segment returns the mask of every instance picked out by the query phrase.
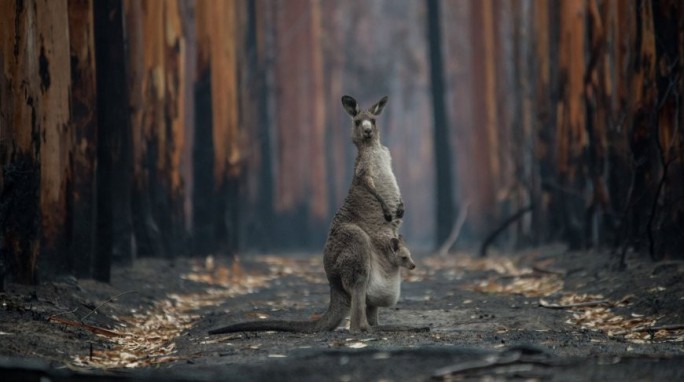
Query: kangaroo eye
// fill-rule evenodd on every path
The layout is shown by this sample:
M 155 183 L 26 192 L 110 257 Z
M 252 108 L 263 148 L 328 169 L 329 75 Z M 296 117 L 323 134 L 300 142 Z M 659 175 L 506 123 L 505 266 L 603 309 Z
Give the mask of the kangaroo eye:
M 361 123 L 363 121 L 359 120 L 355 120 L 357 121 L 354 121 L 355 125 L 358 127 Z
M 370 122 L 374 125 L 375 125 L 376 120 L 373 118 L 369 120 L 371 121 Z

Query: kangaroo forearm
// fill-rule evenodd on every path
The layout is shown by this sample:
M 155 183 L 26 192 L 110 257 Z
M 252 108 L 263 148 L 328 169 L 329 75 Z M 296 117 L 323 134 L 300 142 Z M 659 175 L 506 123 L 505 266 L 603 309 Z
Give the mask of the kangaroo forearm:
M 373 180 L 371 176 L 367 175 L 363 175 L 361 184 L 369 191 L 380 204 L 383 212 L 383 214 L 386 220 L 391 221 L 391 213 L 388 205 L 384 198 L 378 193 Z
M 378 201 L 380 203 L 383 210 L 383 212 L 389 212 L 389 208 L 386 202 L 379 193 L 374 189 L 370 189 L 369 187 L 369 190 L 371 193 Z

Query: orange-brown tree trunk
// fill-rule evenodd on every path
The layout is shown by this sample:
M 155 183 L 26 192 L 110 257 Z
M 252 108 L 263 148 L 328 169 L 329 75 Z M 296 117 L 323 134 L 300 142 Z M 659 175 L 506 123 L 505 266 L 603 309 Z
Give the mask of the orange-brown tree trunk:
M 196 15 L 197 37 L 197 81 L 195 85 L 196 123 L 194 141 L 194 186 L 193 224 L 195 248 L 200 252 L 208 252 L 218 249 L 232 253 L 237 250 L 239 235 L 240 201 L 239 189 L 245 163 L 245 136 L 239 127 L 238 74 L 238 24 L 237 3 L 233 1 L 214 2 L 203 0 L 197 2 Z
M 35 2 L 3 1 L 0 5 L 0 12 L 6 20 L 0 24 L 1 32 L 0 64 L 1 62 L 0 88 L 2 92 L 0 132 L 0 163 L 2 167 L 0 182 L 0 229 L 2 233 L 2 259 L 7 273 L 12 275 L 18 281 L 27 283 L 36 282 L 36 266 L 40 249 L 41 233 L 40 189 L 41 179 L 40 165 L 41 129 L 42 124 L 38 117 L 40 112 L 41 88 L 39 69 L 40 46 L 37 42 L 38 38 L 38 31 L 35 24 L 36 12 Z

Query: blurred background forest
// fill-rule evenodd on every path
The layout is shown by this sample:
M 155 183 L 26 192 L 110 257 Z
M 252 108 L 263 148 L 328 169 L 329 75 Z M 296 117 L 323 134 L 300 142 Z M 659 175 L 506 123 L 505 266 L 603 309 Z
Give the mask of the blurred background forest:
M 446 240 L 459 216 L 466 219 L 457 246 L 475 248 L 498 230 L 495 245 L 504 250 L 560 242 L 572 249 L 601 248 L 618 256 L 631 249 L 657 260 L 684 256 L 684 135 L 682 131 L 684 32 L 684 5 L 678 0 L 471 0 L 405 0 L 343 1 L 309 0 L 128 0 L 1 0 L 0 5 L 0 255 L 4 272 L 25 283 L 63 272 L 108 281 L 111 262 L 130 263 L 137 257 L 321 250 L 332 218 L 350 186 L 355 150 L 350 137 L 351 122 L 339 103 L 343 94 L 353 95 L 365 108 L 386 94 L 390 102 L 378 122 L 384 144 L 389 147 L 407 211 L 402 230 L 413 250 L 431 250 Z

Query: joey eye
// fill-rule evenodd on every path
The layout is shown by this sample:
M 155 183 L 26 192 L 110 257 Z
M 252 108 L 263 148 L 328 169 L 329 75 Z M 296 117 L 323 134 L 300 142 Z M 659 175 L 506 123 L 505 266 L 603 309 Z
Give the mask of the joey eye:
M 360 120 L 355 120 L 354 122 L 357 127 L 361 124 L 362 121 Z
M 373 117 L 371 120 L 370 118 L 370 122 L 374 125 L 375 125 L 376 121 Z

